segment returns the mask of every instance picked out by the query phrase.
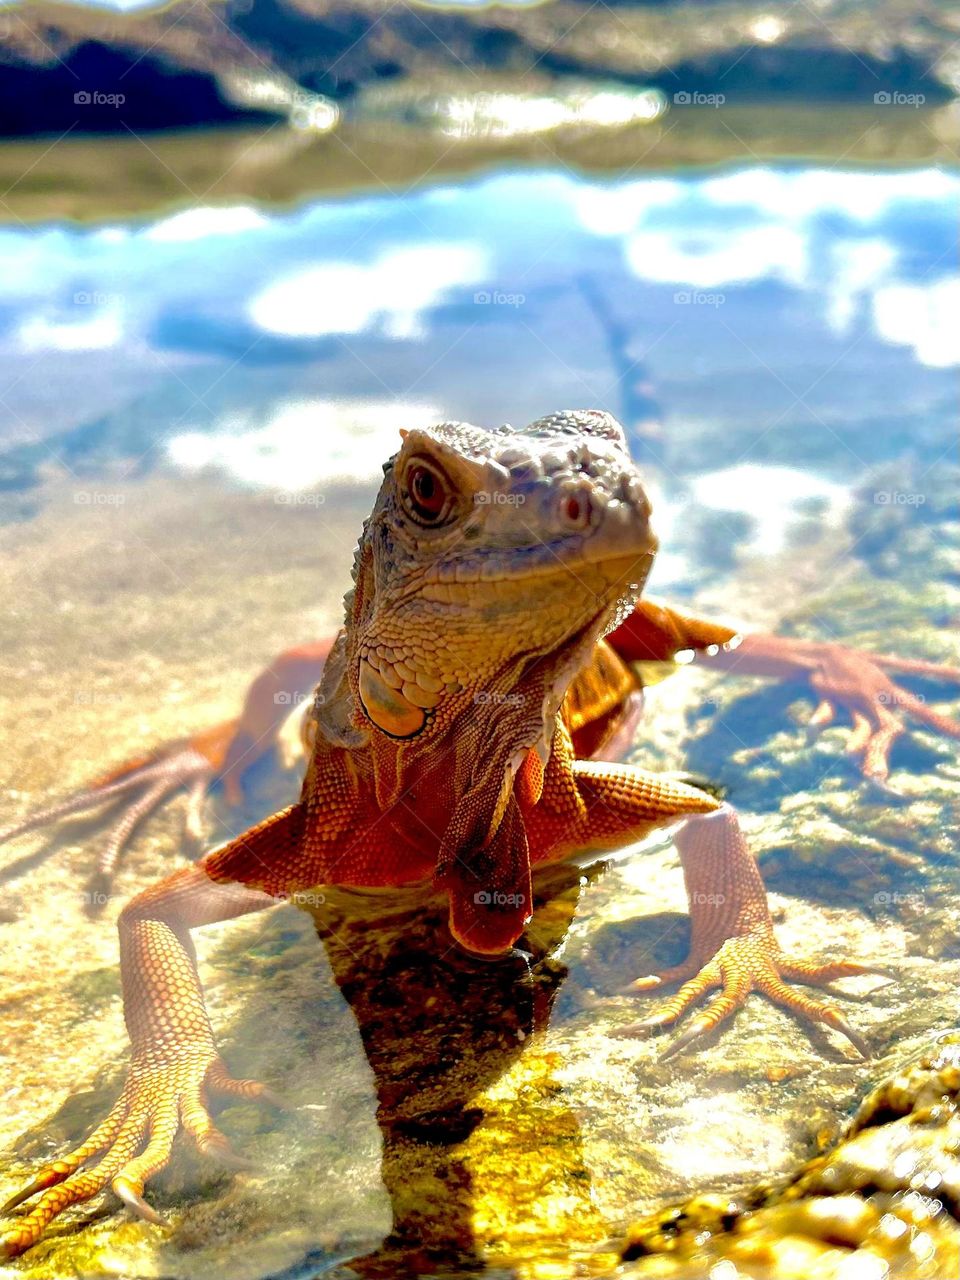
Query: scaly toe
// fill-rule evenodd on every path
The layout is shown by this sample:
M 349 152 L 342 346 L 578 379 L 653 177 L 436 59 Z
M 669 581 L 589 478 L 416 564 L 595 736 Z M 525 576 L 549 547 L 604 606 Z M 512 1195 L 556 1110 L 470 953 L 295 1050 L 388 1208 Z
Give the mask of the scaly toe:
M 611 1029 L 608 1033 L 611 1038 L 638 1039 L 649 1038 L 653 1030 L 648 1020 L 629 1023 L 624 1026 Z
M 688 963 L 669 968 L 658 973 L 652 973 L 636 979 L 623 988 L 620 994 L 626 995 L 655 990 L 678 983 L 683 984 L 695 978 L 699 971 L 699 966 Z
M 664 985 L 663 980 L 658 974 L 651 974 L 632 981 L 625 986 L 618 989 L 617 994 L 624 995 L 629 995 L 638 992 L 650 991 L 658 988 Z
M 222 1135 L 218 1135 L 199 1139 L 197 1143 L 199 1150 L 205 1155 L 215 1160 L 222 1166 L 231 1170 L 240 1172 L 251 1171 L 257 1168 L 256 1162 L 238 1153 Z
M 903 799 L 902 793 L 892 786 L 888 780 L 888 775 L 882 776 L 864 772 L 863 779 L 868 789 L 884 797 L 890 798 Z
M 259 1099 L 280 1111 L 287 1113 L 292 1113 L 295 1109 L 294 1104 L 284 1095 L 267 1087 L 263 1087 L 259 1095 Z

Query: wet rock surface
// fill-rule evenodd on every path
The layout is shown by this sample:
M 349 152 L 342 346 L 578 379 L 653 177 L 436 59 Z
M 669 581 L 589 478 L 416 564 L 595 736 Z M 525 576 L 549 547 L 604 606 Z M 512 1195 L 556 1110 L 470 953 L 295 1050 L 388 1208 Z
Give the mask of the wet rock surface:
M 775 1189 L 758 1188 L 741 1198 L 703 1197 L 632 1227 L 623 1254 L 632 1275 L 685 1276 L 815 1277 L 827 1280 L 848 1275 L 930 1278 L 952 1275 L 960 1247 L 960 1128 L 957 1103 L 960 1096 L 960 1035 L 952 1032 L 939 1037 L 911 1063 L 879 1084 L 863 1102 L 837 1147 L 811 1161 L 794 1180 Z

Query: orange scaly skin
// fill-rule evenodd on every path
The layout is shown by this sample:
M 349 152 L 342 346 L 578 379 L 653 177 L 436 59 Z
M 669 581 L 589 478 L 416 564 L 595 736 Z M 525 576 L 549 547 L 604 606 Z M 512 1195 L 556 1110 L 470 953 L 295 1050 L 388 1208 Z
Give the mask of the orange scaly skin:
M 119 919 L 124 1008 L 132 1049 L 129 1077 L 117 1105 L 83 1145 L 42 1170 L 6 1207 L 38 1197 L 0 1236 L 0 1252 L 12 1257 L 34 1243 L 57 1213 L 108 1188 L 149 1221 L 159 1220 L 142 1196 L 145 1184 L 166 1162 L 181 1127 L 204 1152 L 240 1164 L 208 1113 L 215 1095 L 273 1098 L 258 1082 L 233 1079 L 219 1056 L 204 1005 L 190 934 L 195 927 L 257 911 L 324 884 L 378 888 L 432 881 L 449 899 L 449 930 L 460 945 L 479 954 L 501 954 L 519 940 L 531 911 L 531 870 L 590 852 L 600 854 L 687 819 L 677 841 L 691 902 L 692 948 L 686 965 L 636 984 L 641 989 L 686 979 L 678 994 L 624 1034 L 646 1033 L 675 1021 L 712 986 L 722 990 L 673 1045 L 673 1052 L 732 1013 L 753 989 L 837 1030 L 866 1052 L 833 1005 L 813 1001 L 787 986 L 784 978 L 818 985 L 864 969 L 847 961 L 819 967 L 785 958 L 775 940 L 760 875 L 729 806 L 692 787 L 626 765 L 585 758 L 613 748 L 633 721 L 640 681 L 630 662 L 669 659 L 684 648 L 700 651 L 721 665 L 788 678 L 806 674 L 826 702 L 850 707 L 868 773 L 881 777 L 893 733 L 877 696 L 893 689 L 906 709 L 954 735 L 959 726 L 907 702 L 882 671 L 919 667 L 828 647 L 755 636 L 739 645 L 731 630 L 636 600 L 655 552 L 647 502 L 618 424 L 601 412 L 555 414 L 520 432 L 451 424 L 405 434 L 360 541 L 344 627 L 334 643 L 289 652 L 254 682 L 239 726 L 155 755 L 50 812 L 28 819 L 21 830 L 106 796 L 145 788 L 128 811 L 128 828 L 184 778 L 197 794 L 215 772 L 234 781 L 242 764 L 273 741 L 282 713 L 322 665 L 322 682 L 304 730 L 312 751 L 298 802 L 131 900 Z

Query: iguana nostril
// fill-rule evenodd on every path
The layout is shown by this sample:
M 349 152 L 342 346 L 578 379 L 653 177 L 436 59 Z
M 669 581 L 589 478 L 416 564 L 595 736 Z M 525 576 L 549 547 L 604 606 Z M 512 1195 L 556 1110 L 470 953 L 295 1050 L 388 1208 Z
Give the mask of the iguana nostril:
M 593 505 L 589 494 L 584 491 L 576 491 L 569 493 L 563 494 L 559 501 L 559 514 L 562 521 L 565 525 L 574 530 L 583 530 L 590 526 L 593 514 Z

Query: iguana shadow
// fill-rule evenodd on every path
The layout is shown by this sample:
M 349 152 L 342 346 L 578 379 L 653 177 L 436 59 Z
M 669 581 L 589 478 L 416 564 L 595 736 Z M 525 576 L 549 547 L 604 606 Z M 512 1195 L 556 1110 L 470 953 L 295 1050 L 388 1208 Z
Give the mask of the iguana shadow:
M 476 1226 L 478 1218 L 488 1223 L 502 1210 L 516 1221 L 517 1203 L 524 1195 L 517 1163 L 531 1138 L 539 1156 L 542 1146 L 561 1144 L 562 1159 L 542 1161 L 541 1176 L 564 1185 L 544 1188 L 582 1201 L 585 1216 L 594 1220 L 578 1123 L 561 1099 L 559 1086 L 538 1070 L 521 1103 L 485 1103 L 483 1095 L 513 1067 L 547 1027 L 554 1001 L 568 970 L 555 956 L 575 913 L 583 871 L 561 865 L 535 880 L 534 916 L 516 949 L 502 960 L 472 958 L 454 944 L 446 928 L 446 898 L 435 896 L 376 917 L 376 900 L 342 891 L 328 893 L 322 906 L 310 908 L 340 990 L 353 1011 L 375 1083 L 378 1123 L 382 1136 L 382 1178 L 391 1202 L 392 1228 L 375 1251 L 349 1262 L 350 1269 L 368 1277 L 433 1273 L 438 1266 L 472 1271 L 488 1263 Z M 490 1132 L 480 1143 L 469 1140 L 486 1120 Z M 483 1167 L 483 1182 L 491 1186 L 477 1187 L 476 1168 Z M 550 1125 L 549 1142 L 542 1141 L 545 1123 Z

